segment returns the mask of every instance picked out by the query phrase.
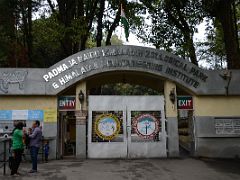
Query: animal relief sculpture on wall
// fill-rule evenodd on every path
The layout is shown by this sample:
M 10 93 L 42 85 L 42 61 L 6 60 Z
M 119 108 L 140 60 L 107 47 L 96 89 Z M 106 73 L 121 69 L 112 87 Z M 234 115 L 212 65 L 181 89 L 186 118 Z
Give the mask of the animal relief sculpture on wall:
M 22 90 L 24 89 L 24 82 L 27 76 L 28 72 L 26 71 L 21 70 L 17 70 L 15 71 L 7 71 L 6 73 L 6 71 L 1 74 L 0 79 L 0 91 L 5 92 L 3 93 L 8 93 L 9 88 L 9 84 L 14 84 L 18 83 L 19 85 L 19 89 Z

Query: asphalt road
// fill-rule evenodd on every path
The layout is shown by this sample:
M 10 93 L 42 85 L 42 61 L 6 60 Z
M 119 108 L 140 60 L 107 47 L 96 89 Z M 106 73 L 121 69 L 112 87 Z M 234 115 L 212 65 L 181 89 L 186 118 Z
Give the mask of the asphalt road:
M 32 164 L 26 162 L 21 164 L 20 169 L 21 176 L 17 177 L 11 177 L 9 169 L 6 176 L 2 176 L 2 169 L 0 169 L 0 180 L 18 179 L 21 180 L 236 180 L 240 179 L 240 160 L 226 160 L 204 159 L 199 159 L 186 158 L 182 159 L 151 159 L 129 160 L 93 160 L 89 159 L 85 160 L 56 160 L 45 163 L 39 163 L 38 172 L 39 173 L 31 174 L 28 173 Z

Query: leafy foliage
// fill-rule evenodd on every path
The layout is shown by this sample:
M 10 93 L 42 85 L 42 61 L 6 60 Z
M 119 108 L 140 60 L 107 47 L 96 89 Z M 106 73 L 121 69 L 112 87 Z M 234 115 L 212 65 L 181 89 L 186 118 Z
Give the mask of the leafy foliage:
M 230 68 L 240 68 L 239 30 L 240 6 L 239 0 L 141 0 L 137 1 L 117 0 L 42 0 L 22 1 L 12 0 L 0 0 L 0 67 L 49 67 L 64 58 L 83 49 L 99 46 L 117 44 L 122 44 L 122 41 L 115 37 L 114 32 L 119 24 L 121 3 L 124 8 L 130 24 L 130 31 L 144 42 L 151 43 L 158 49 L 163 49 L 189 60 L 196 65 L 203 60 L 211 64 L 211 68 L 224 68 L 225 63 Z M 196 26 L 203 22 L 204 18 L 210 22 L 207 29 L 206 41 L 193 43 L 193 35 L 198 31 Z
M 102 86 L 101 89 L 101 95 L 159 95 L 161 94 L 157 91 L 147 87 L 140 85 L 134 85 L 126 83 L 117 83 L 113 84 L 107 84 Z

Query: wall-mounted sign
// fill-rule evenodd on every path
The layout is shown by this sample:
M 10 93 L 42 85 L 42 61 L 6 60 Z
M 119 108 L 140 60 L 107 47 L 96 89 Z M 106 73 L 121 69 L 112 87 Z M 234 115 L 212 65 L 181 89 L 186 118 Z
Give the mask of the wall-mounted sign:
M 193 100 L 191 96 L 178 96 L 177 99 L 177 109 L 179 109 L 192 110 L 193 108 Z
M 103 114 L 96 120 L 94 125 L 95 131 L 98 136 L 104 140 L 111 140 L 113 139 L 119 134 L 120 130 L 120 122 L 118 118 L 113 114 Z
M 12 111 L 10 110 L 0 110 L 0 120 L 12 120 Z
M 28 110 L 28 120 L 43 120 L 43 116 L 44 114 L 43 110 Z
M 44 122 L 57 122 L 57 110 L 55 109 L 48 109 L 44 110 Z
M 239 135 L 240 133 L 240 118 L 238 119 L 229 119 L 222 118 L 218 119 L 215 119 L 215 128 L 216 134 L 221 135 Z
M 12 110 L 12 120 L 27 120 L 28 118 L 28 110 Z
M 43 110 L 0 110 L 0 120 L 36 120 L 43 121 Z
M 76 105 L 76 97 L 74 96 L 62 96 L 58 98 L 58 106 L 59 110 L 66 110 L 75 109 Z
M 133 126 L 135 131 L 138 135 L 140 137 L 144 139 L 153 139 L 159 131 L 159 120 L 157 119 L 153 116 L 149 114 L 143 114 L 139 116 L 138 116 L 133 119 Z

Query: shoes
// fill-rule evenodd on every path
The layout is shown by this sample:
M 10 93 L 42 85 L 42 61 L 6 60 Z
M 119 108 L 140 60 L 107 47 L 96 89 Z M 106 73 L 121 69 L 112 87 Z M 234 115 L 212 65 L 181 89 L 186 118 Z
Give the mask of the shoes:
M 29 173 L 37 173 L 37 170 L 30 170 Z
M 12 177 L 19 177 L 21 175 L 17 174 L 11 174 Z

